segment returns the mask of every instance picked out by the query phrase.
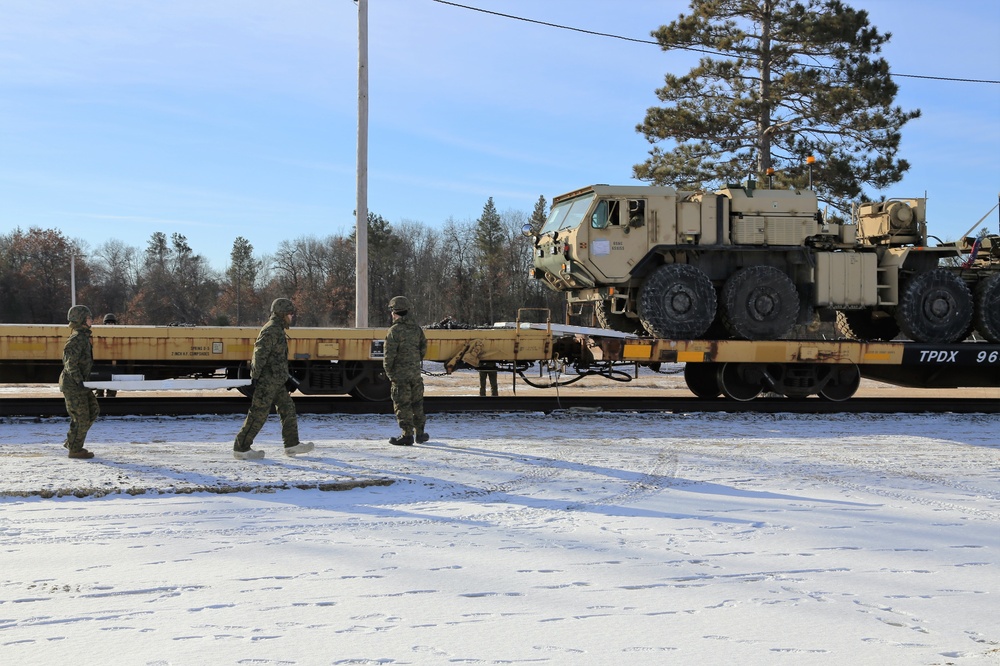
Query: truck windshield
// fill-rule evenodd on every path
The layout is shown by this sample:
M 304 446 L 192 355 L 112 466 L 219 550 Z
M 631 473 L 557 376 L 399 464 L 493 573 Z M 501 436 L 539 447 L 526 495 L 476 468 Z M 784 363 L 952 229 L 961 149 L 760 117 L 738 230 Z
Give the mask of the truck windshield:
M 575 227 L 579 224 L 590 207 L 595 195 L 591 192 L 580 197 L 560 202 L 553 207 L 548 218 L 540 231 L 541 234 L 549 233 Z

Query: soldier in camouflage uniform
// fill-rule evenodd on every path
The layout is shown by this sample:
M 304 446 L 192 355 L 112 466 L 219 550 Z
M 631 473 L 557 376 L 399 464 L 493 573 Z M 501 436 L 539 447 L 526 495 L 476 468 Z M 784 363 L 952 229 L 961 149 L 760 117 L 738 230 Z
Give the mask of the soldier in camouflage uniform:
M 312 451 L 314 446 L 311 442 L 299 442 L 296 411 L 286 384 L 290 379 L 288 360 L 288 346 L 285 330 L 290 327 L 295 311 L 293 303 L 288 298 L 277 298 L 271 304 L 271 317 L 261 330 L 256 340 L 251 365 L 251 376 L 254 388 L 250 409 L 242 427 L 236 437 L 234 445 L 234 457 L 243 460 L 264 458 L 264 451 L 251 449 L 253 441 L 265 422 L 272 407 L 276 407 L 280 420 L 285 454 L 291 456 Z
M 84 442 L 90 428 L 99 414 L 98 402 L 93 392 L 84 386 L 84 382 L 89 378 L 93 364 L 93 357 L 91 336 L 92 314 L 87 306 L 77 305 L 69 309 L 67 317 L 72 333 L 64 346 L 63 355 L 63 368 L 59 378 L 59 389 L 63 393 L 70 424 L 64 447 L 68 449 L 68 457 L 75 459 L 87 459 L 95 457 L 93 453 L 84 448 Z
M 395 296 L 389 303 L 392 314 L 393 323 L 389 330 L 385 341 L 384 370 L 391 383 L 391 396 L 398 424 L 402 431 L 402 435 L 388 439 L 391 444 L 399 446 L 410 446 L 416 441 L 422 443 L 428 441 L 429 437 L 425 431 L 425 417 L 423 407 L 424 388 L 421 373 L 421 365 L 427 349 L 426 338 L 423 331 L 408 315 L 410 305 L 406 296 Z

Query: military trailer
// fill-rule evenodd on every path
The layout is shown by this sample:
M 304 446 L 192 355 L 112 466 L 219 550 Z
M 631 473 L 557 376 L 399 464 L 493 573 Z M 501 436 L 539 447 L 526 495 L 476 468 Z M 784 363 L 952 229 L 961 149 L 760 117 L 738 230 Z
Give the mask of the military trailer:
M 823 218 L 814 191 L 756 189 L 751 181 L 747 186 L 732 185 L 713 193 L 680 191 L 668 186 L 590 186 L 555 198 L 547 222 L 535 234 L 533 276 L 554 290 L 566 293 L 570 303 L 591 303 L 601 327 L 667 339 L 727 339 L 765 340 L 789 338 L 798 324 L 811 324 L 818 314 L 843 313 L 857 335 L 866 339 L 890 339 L 900 332 L 915 341 L 945 343 L 963 340 L 981 320 L 988 340 L 997 341 L 999 309 L 988 306 L 997 299 L 996 267 L 971 276 L 942 265 L 942 259 L 961 260 L 962 252 L 956 245 L 928 246 L 924 199 L 894 200 L 861 206 L 853 223 L 840 224 Z M 985 295 L 974 297 L 983 282 Z

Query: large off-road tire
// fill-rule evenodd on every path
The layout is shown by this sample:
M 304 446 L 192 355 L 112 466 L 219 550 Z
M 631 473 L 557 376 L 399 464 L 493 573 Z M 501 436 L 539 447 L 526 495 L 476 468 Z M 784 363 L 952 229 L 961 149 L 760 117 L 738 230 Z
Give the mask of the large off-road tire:
M 974 320 L 975 328 L 984 338 L 993 343 L 1000 343 L 1000 272 L 980 282 L 976 287 L 974 300 L 975 306 L 975 316 Z
M 894 317 L 888 312 L 868 308 L 860 310 L 849 310 L 838 312 L 837 324 L 843 334 L 850 338 L 867 341 L 889 341 L 899 335 L 900 328 Z
M 726 281 L 721 294 L 722 316 L 727 328 L 737 339 L 758 340 L 777 340 L 790 332 L 799 313 L 800 301 L 795 285 L 787 275 L 778 269 L 770 266 L 749 266 L 735 273 Z
M 609 330 L 632 334 L 641 334 L 645 333 L 644 327 L 640 321 L 619 313 L 611 313 L 610 302 L 602 300 L 594 302 L 594 310 L 597 321 L 600 327 Z
M 952 343 L 962 339 L 970 327 L 974 310 L 971 291 L 960 277 L 948 270 L 940 268 L 913 275 L 900 288 L 899 304 L 896 309 L 896 319 L 902 333 L 914 341 L 930 343 Z
M 712 323 L 703 335 L 702 338 L 709 340 L 726 340 L 731 339 L 732 335 L 722 320 L 721 309 L 717 309 L 717 313 Z
M 666 339 L 697 339 L 703 336 L 715 317 L 717 306 L 717 296 L 713 285 L 705 273 L 696 267 L 686 264 L 664 264 L 655 269 L 648 277 L 639 292 L 638 313 L 644 328 L 654 337 Z

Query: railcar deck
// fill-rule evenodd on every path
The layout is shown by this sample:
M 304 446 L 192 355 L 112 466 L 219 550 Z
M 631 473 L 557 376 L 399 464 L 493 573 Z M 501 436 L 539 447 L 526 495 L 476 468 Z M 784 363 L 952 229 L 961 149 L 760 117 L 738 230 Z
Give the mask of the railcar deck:
M 746 401 L 766 391 L 794 397 L 817 395 L 834 401 L 852 397 L 861 377 L 915 388 L 1000 387 L 1000 344 L 969 342 L 937 345 L 902 341 L 872 342 L 849 340 L 664 340 L 635 337 L 601 329 L 535 324 L 512 323 L 473 329 L 424 329 L 429 343 L 425 360 L 443 363 L 447 368 L 470 367 L 522 374 L 527 367 L 537 364 L 555 368 L 564 376 L 604 375 L 621 380 L 623 365 L 684 364 L 687 386 L 699 397 L 723 396 Z M 93 335 L 95 366 L 91 381 L 109 382 L 117 376 L 153 381 L 188 377 L 245 379 L 258 327 L 130 326 L 95 326 Z M 380 372 L 386 328 L 292 328 L 289 333 L 289 364 L 304 394 L 350 394 L 372 401 L 388 398 L 388 383 Z M 69 333 L 66 326 L 2 324 L 0 328 L 0 383 L 55 382 L 61 369 L 62 347 Z

